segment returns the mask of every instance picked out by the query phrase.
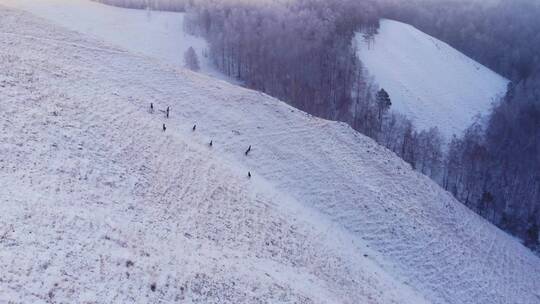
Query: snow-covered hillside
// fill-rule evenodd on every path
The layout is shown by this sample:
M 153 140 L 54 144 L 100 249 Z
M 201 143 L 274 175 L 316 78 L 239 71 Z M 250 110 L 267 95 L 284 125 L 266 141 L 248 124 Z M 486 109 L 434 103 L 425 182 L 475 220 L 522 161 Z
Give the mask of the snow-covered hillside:
M 374 40 L 368 43 L 359 32 L 356 38 L 359 48 L 359 57 L 378 84 L 390 93 L 394 109 L 414 120 L 416 126 L 421 129 L 437 126 L 448 140 L 453 134 L 459 134 L 472 123 L 477 114 L 486 114 L 489 110 L 492 102 L 502 95 L 506 89 L 507 80 L 472 60 L 446 44 L 406 24 L 389 20 L 382 20 L 379 33 Z M 164 63 L 182 67 L 184 63 L 184 53 L 191 46 L 195 48 L 201 62 L 201 72 L 208 75 L 234 83 L 238 82 L 225 76 L 214 67 L 207 55 L 207 42 L 202 38 L 186 34 L 183 30 L 184 13 L 134 10 L 109 6 L 87 0 L 0 0 L 2 4 L 28 11 L 58 25 L 77 31 L 130 51 L 158 59 Z
M 222 79 L 228 79 L 213 67 L 207 54 L 207 45 L 205 40 L 185 33 L 183 29 L 184 13 L 172 12 L 148 11 L 113 7 L 87 0 L 1 0 L 0 3 L 15 8 L 25 10 L 59 25 L 102 40 L 130 51 L 158 59 L 165 63 L 184 67 L 184 54 L 189 47 L 193 47 L 197 52 L 201 65 L 201 72 Z
M 31 303 L 60 302 L 223 303 L 539 303 L 540 260 L 518 242 L 468 210 L 426 177 L 418 174 L 396 156 L 345 125 L 314 118 L 266 95 L 168 65 L 55 26 L 28 14 L 0 7 L 0 238 L 0 302 Z M 169 105 L 172 109 L 170 120 L 162 112 Z M 155 103 L 156 113 L 148 113 L 149 102 Z M 253 148 L 248 157 L 243 153 L 250 144 Z
M 372 41 L 364 40 L 364 35 L 360 33 L 356 36 L 359 57 L 376 82 L 391 95 L 394 109 L 414 120 L 416 126 L 420 129 L 438 127 L 448 140 L 454 134 L 460 135 L 464 129 L 471 125 L 476 115 L 488 113 L 492 103 L 505 93 L 508 81 L 502 77 L 464 55 L 447 44 L 424 33 L 407 24 L 390 20 L 382 20 L 379 32 Z

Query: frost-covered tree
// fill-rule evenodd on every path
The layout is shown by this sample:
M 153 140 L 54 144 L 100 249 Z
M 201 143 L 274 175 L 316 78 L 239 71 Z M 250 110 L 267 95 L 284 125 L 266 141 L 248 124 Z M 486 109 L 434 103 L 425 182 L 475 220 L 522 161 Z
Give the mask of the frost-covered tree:
M 443 154 L 442 150 L 443 144 L 443 139 L 437 127 L 428 130 L 424 130 L 419 133 L 417 142 L 418 148 L 418 170 L 427 175 L 435 178 L 439 178 L 443 159 Z
M 535 222 L 534 221 L 530 223 L 530 226 L 527 231 L 527 235 L 525 241 L 528 246 L 535 248 L 538 246 L 540 241 L 539 236 L 539 229 L 540 231 L 539 225 Z
M 377 99 L 378 117 L 381 127 L 384 114 L 389 110 L 392 104 L 391 99 L 388 93 L 387 93 L 382 87 L 377 94 Z
M 200 66 L 198 57 L 193 47 L 190 47 L 185 53 L 184 55 L 185 67 L 193 71 L 198 71 L 200 70 Z

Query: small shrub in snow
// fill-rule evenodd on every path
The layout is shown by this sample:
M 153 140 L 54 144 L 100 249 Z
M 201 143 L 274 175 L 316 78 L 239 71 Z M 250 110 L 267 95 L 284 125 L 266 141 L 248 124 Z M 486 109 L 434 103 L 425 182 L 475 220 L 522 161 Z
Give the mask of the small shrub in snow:
M 185 67 L 193 71 L 199 71 L 200 69 L 199 60 L 197 55 L 193 47 L 190 47 L 186 52 L 184 55 Z

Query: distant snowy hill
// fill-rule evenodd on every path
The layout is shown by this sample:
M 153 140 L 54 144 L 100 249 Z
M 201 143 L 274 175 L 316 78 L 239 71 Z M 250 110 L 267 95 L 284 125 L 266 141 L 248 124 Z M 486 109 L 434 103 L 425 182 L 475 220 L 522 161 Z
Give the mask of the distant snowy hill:
M 184 67 L 184 54 L 189 47 L 193 47 L 197 52 L 201 65 L 201 72 L 223 80 L 227 78 L 213 67 L 207 55 L 207 45 L 205 39 L 187 34 L 183 31 L 184 13 L 172 12 L 150 11 L 114 7 L 87 0 L 0 0 L 1 4 L 28 11 L 49 21 L 67 28 L 99 39 L 134 52 L 158 59 L 164 63 Z
M 345 303 L 398 303 L 535 304 L 540 302 L 540 259 L 516 241 L 463 206 L 448 193 L 387 150 L 343 124 L 315 118 L 266 95 L 176 67 L 81 34 L 61 28 L 28 13 L 0 7 L 0 303 Z M 171 117 L 166 119 L 162 111 L 170 105 Z M 156 106 L 154 114 L 149 112 L 150 101 Z M 243 154 L 251 144 L 251 154 Z
M 458 135 L 473 122 L 475 115 L 488 113 L 492 102 L 505 93 L 508 81 L 492 71 L 464 55 L 447 44 L 424 33 L 407 24 L 390 20 L 382 20 L 379 32 L 371 42 L 366 41 L 360 32 L 356 37 L 359 48 L 359 57 L 369 72 L 380 86 L 390 93 L 395 110 L 413 119 L 417 128 L 424 129 L 437 126 L 448 140 L 454 133 Z

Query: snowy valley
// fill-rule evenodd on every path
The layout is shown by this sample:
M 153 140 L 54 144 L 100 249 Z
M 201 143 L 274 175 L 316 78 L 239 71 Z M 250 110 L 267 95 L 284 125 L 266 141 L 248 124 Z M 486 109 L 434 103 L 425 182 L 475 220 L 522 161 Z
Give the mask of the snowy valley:
M 156 41 L 131 46 L 128 34 L 111 42 L 95 27 L 89 32 L 65 15 L 55 24 L 42 17 L 53 16 L 44 9 L 19 10 L 26 1 L 0 0 L 0 274 L 0 302 L 15 303 L 439 303 L 533 304 L 540 302 L 540 259 L 514 239 L 462 205 L 447 192 L 386 149 L 342 123 L 316 118 L 269 96 L 215 78 L 185 70 L 169 50 L 190 44 L 183 41 L 155 56 L 139 47 Z M 100 16 L 119 9 L 90 3 L 103 10 Z M 504 85 L 504 79 L 492 76 L 497 85 Z M 171 106 L 171 116 L 167 120 L 163 111 Z M 116 26 L 129 24 L 125 19 Z

